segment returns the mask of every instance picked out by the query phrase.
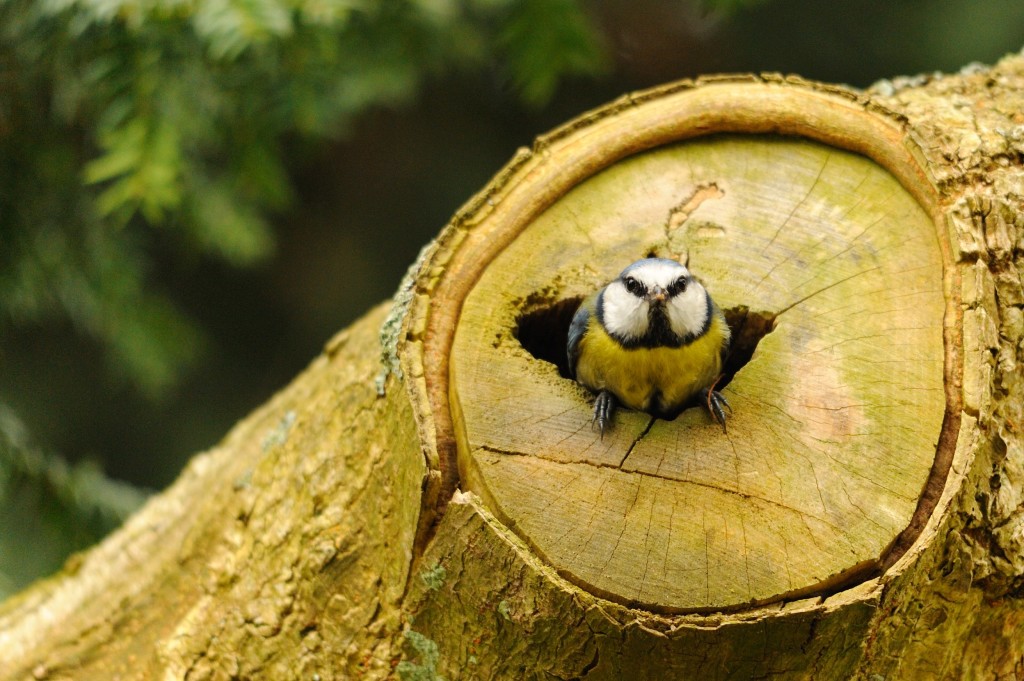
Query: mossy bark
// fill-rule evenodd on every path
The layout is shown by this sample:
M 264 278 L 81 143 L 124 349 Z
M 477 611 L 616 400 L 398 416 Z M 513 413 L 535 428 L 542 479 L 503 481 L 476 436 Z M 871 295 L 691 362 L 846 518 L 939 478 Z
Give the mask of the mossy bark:
M 118 532 L 49 578 L 0 606 L 0 679 L 461 678 L 735 678 L 904 679 L 1021 678 L 1024 663 L 1024 60 L 1018 54 L 989 69 L 882 82 L 865 93 L 775 76 L 706 79 L 632 95 L 570 123 L 520 153 L 426 249 L 390 308 L 379 307 L 334 339 L 308 370 L 206 453 Z M 547 307 L 553 318 L 615 270 L 650 251 L 690 259 L 724 306 L 770 314 L 776 325 L 726 390 L 738 412 L 728 440 L 692 411 L 669 423 L 624 412 L 606 442 L 589 433 L 587 394 L 526 348 L 516 326 L 524 315 Z M 765 146 L 787 145 L 789 157 L 770 178 L 748 183 L 743 171 Z M 729 543 L 694 518 L 699 509 L 723 527 L 738 523 L 759 535 Z M 726 170 L 722 158 L 741 159 L 740 170 Z M 705 554 L 712 536 L 724 550 Z M 574 483 L 566 470 L 595 481 Z M 603 199 L 578 202 L 590 190 Z

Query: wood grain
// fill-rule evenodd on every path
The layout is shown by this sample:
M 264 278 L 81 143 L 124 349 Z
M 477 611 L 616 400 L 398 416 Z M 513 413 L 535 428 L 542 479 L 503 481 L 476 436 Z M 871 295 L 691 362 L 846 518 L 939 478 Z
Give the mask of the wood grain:
M 865 157 L 804 140 L 767 136 L 718 136 L 660 148 L 620 162 L 573 188 L 533 222 L 491 263 L 465 301 L 451 354 L 451 391 L 462 480 L 567 578 L 613 600 L 664 611 L 725 609 L 824 591 L 854 571 L 868 569 L 910 521 L 933 462 L 944 411 L 942 255 L 932 219 L 892 176 Z M 697 408 L 670 422 L 623 410 L 603 439 L 590 427 L 590 395 L 524 349 L 515 336 L 517 320 L 526 312 L 595 290 L 629 263 L 650 253 L 687 260 L 722 307 L 744 306 L 777 315 L 775 328 L 724 392 L 736 410 L 727 436 Z

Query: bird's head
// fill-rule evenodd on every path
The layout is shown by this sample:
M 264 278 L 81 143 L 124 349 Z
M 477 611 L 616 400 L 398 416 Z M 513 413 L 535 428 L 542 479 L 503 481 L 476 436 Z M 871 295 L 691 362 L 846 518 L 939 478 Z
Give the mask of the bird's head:
M 686 267 L 672 259 L 648 258 L 633 263 L 605 288 L 601 296 L 600 318 L 606 330 L 614 337 L 627 344 L 678 345 L 685 339 L 697 336 L 705 329 L 710 313 L 708 296 L 702 285 L 694 279 Z

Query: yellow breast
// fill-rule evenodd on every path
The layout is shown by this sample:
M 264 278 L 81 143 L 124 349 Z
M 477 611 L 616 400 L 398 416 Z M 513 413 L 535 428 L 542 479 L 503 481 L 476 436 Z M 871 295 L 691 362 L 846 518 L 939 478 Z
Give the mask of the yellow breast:
M 713 317 L 706 333 L 691 343 L 677 348 L 660 347 L 626 349 L 611 337 L 594 319 L 580 341 L 579 358 L 576 369 L 577 381 L 595 391 L 610 390 L 623 405 L 633 409 L 667 413 L 678 411 L 698 391 L 710 385 L 722 371 L 721 349 L 729 330 L 719 312 Z

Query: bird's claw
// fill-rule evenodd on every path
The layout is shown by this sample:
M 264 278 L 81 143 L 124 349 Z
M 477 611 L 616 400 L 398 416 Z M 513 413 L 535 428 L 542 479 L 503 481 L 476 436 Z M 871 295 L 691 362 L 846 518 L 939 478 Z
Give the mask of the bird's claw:
M 614 396 L 611 392 L 603 390 L 597 396 L 595 400 L 594 417 L 592 421 L 592 427 L 596 426 L 600 431 L 602 440 L 606 427 L 610 424 L 612 416 L 616 407 L 616 400 Z
M 726 422 L 726 408 L 731 416 L 732 410 L 731 406 L 726 399 L 721 393 L 714 389 L 714 384 L 712 386 L 701 391 L 701 397 L 705 406 L 716 422 L 722 426 L 723 432 L 727 433 Z

